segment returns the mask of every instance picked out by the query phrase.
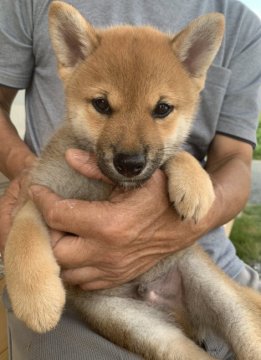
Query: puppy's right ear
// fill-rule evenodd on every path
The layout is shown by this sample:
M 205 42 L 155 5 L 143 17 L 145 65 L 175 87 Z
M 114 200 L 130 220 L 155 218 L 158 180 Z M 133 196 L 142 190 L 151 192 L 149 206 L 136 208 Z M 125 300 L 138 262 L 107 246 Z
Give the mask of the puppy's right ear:
M 49 11 L 49 30 L 52 43 L 58 63 L 58 69 L 60 77 L 64 80 L 71 74 L 77 64 L 87 58 L 99 44 L 99 39 L 97 34 L 91 24 L 89 24 L 77 10 L 70 5 L 60 1 L 53 1 L 50 6 Z

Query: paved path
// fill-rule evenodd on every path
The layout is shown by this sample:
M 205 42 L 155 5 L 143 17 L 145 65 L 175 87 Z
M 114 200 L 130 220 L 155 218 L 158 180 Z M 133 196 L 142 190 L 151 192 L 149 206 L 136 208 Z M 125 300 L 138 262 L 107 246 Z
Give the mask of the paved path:
M 252 204 L 260 204 L 261 206 L 261 160 L 255 160 L 253 161 L 252 170 L 252 185 L 251 194 L 249 199 L 249 203 Z
M 248 203 L 251 204 L 256 204 L 261 205 L 261 160 L 254 160 L 252 166 L 252 179 L 251 194 Z M 256 262 L 251 264 L 251 265 L 260 275 L 260 279 L 261 277 L 261 262 L 258 258 Z

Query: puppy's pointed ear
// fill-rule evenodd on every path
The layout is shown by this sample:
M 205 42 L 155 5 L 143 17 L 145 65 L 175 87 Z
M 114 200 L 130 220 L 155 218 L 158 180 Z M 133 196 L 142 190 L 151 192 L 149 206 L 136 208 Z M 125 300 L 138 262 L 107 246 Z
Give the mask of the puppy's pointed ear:
M 194 78 L 198 79 L 201 87 L 204 86 L 205 77 L 208 69 L 215 57 L 218 51 L 222 41 L 224 32 L 224 16 L 218 13 L 211 13 L 213 14 L 204 15 L 191 22 L 188 26 L 174 37 L 172 41 L 173 48 L 176 54 L 187 70 Z
M 53 1 L 50 6 L 49 11 L 49 30 L 52 43 L 58 63 L 58 68 L 60 76 L 64 80 L 69 76 L 77 64 L 89 56 L 99 44 L 99 39 L 94 29 L 81 15 L 75 8 L 70 5 L 60 1 Z

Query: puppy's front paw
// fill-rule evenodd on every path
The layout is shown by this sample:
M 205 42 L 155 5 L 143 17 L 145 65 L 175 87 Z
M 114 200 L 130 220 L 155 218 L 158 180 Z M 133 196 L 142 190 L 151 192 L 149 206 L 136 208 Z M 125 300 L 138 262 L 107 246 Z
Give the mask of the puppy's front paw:
M 45 332 L 55 327 L 60 318 L 65 301 L 65 291 L 61 280 L 59 276 L 60 272 L 60 268 L 54 257 L 50 243 L 49 233 L 46 226 L 43 222 L 40 214 L 31 201 L 28 201 L 19 211 L 14 220 L 13 225 L 9 234 L 5 250 L 5 267 L 6 283 L 15 315 L 21 320 L 25 322 L 32 330 L 39 332 Z
M 193 219 L 196 223 L 206 215 L 214 201 L 215 195 L 212 183 L 210 178 L 206 171 L 201 166 L 194 157 L 185 152 L 181 152 L 174 158 L 169 160 L 166 167 L 167 174 L 169 179 L 168 183 L 169 197 L 179 215 L 180 215 L 182 219 Z
M 182 219 L 193 219 L 196 223 L 205 216 L 209 210 L 215 198 L 213 187 L 210 179 L 206 173 L 200 181 L 195 179 L 191 179 L 188 181 L 182 183 L 178 183 L 173 178 L 169 183 L 169 194 L 170 200 L 173 204 L 176 210 Z
M 9 282 L 8 291 L 11 298 L 14 314 L 21 320 L 26 323 L 26 325 L 34 331 L 41 333 L 47 332 L 56 326 L 61 316 L 65 302 L 65 290 L 61 280 L 57 274 L 44 274 L 44 271 L 41 277 L 36 277 L 38 281 L 31 280 L 23 284 L 17 284 L 13 287 Z

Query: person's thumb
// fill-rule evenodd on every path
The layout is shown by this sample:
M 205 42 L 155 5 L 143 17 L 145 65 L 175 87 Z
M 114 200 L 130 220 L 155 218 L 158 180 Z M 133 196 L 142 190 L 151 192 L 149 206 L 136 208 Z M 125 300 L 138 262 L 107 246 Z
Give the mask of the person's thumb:
M 68 149 L 66 152 L 65 157 L 68 164 L 74 169 L 83 175 L 89 178 L 90 178 L 103 181 L 107 183 L 112 184 L 112 183 L 101 171 L 97 165 L 96 156 L 92 153 L 87 152 L 79 149 Z

